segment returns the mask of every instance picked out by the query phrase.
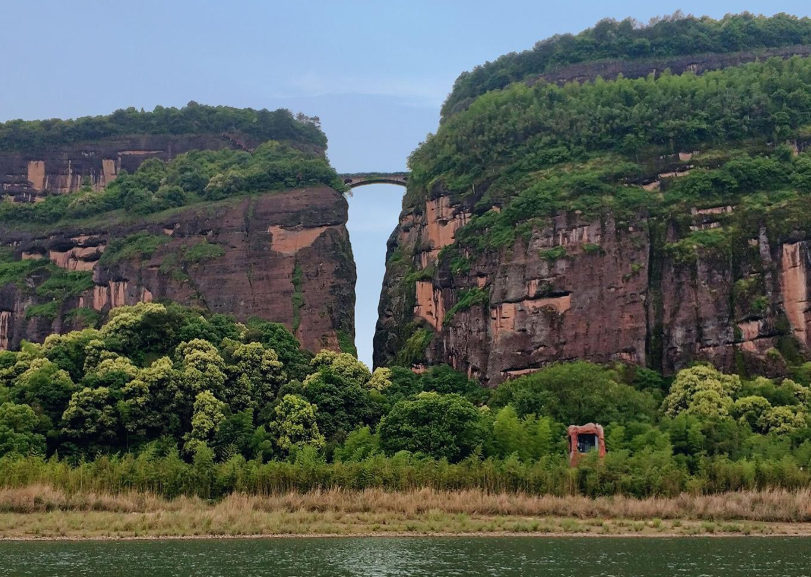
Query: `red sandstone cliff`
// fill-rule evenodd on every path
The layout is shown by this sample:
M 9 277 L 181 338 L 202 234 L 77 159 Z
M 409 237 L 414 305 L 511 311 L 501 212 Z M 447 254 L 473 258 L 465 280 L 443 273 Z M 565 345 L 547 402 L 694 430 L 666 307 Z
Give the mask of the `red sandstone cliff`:
M 808 243 L 801 234 L 782 238 L 766 228 L 755 229 L 731 255 L 699 254 L 694 262 L 678 262 L 663 247 L 677 237 L 673 223 L 649 220 L 643 213 L 630 223 L 618 224 L 609 212 L 598 220 L 585 221 L 576 213 L 560 213 L 532 232 L 528 241 L 519 237 L 511 248 L 468 255 L 469 270 L 455 272 L 437 260 L 440 249 L 454 242 L 455 233 L 469 218 L 471 208 L 442 195 L 404 211 L 389 243 L 388 262 L 375 338 L 375 365 L 394 363 L 416 329 L 426 329 L 434 335 L 416 364 L 448 363 L 491 386 L 511 377 L 533 371 L 550 362 L 577 359 L 599 362 L 620 361 L 652 367 L 671 373 L 695 360 L 707 360 L 730 371 L 746 367 L 768 374 L 781 372 L 785 366 L 777 349 L 790 342 L 804 356 L 811 347 L 808 271 L 811 259 Z M 736 207 L 726 206 L 693 211 L 691 229 L 714 228 L 720 219 L 734 218 Z M 489 302 L 450 313 L 466 290 L 476 287 L 487 294 Z M 737 280 L 761 285 L 766 302 L 754 313 Z M 416 280 L 407 271 L 437 268 Z M 555 258 L 543 257 L 559 246 Z
M 81 327 L 72 310 L 84 308 L 106 313 L 111 307 L 164 298 L 232 315 L 243 321 L 255 316 L 287 325 L 311 351 L 326 347 L 338 349 L 338 331 L 354 337 L 354 298 L 355 268 L 346 228 L 347 204 L 342 195 L 327 186 L 235 198 L 150 216 L 139 222 L 64 228 L 49 234 L 0 231 L 0 243 L 13 248 L 16 259 L 47 259 L 63 269 L 75 271 L 92 271 L 94 288 L 61 304 L 56 319 L 26 316 L 27 307 L 49 301 L 36 293 L 36 272 L 27 279 L 27 286 L 8 284 L 0 289 L 0 348 L 17 347 L 22 339 L 41 341 L 49 334 Z M 99 260 L 113 239 L 123 239 L 140 231 L 159 238 L 158 247 L 150 257 L 138 254 L 109 263 Z M 198 250 L 202 242 L 206 251 Z

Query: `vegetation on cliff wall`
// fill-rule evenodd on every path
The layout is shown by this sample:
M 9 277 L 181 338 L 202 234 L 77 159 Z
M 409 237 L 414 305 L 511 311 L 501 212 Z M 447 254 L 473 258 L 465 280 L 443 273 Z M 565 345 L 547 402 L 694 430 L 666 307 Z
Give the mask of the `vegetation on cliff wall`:
M 793 156 L 791 148 L 772 143 L 809 138 L 811 127 L 811 59 L 796 58 L 784 61 L 775 59 L 697 76 L 690 74 L 559 87 L 543 83 L 531 88 L 521 84 L 480 97 L 468 110 L 453 117 L 411 156 L 412 175 L 406 203 L 416 206 L 437 187 L 456 200 L 473 204 L 473 218 L 457 234 L 460 243 L 478 250 L 510 245 L 518 235 L 531 233 L 535 219 L 545 219 L 561 211 L 580 211 L 587 219 L 611 210 L 621 223 L 638 213 L 687 217 L 691 208 L 746 201 L 759 210 L 771 205 L 784 205 L 810 192 L 811 155 Z M 656 181 L 664 173 L 658 193 L 643 189 L 643 184 Z M 678 152 L 689 151 L 689 160 L 680 160 Z
M 3 203 L 0 207 L 0 222 L 8 225 L 32 223 L 57 226 L 61 221 L 79 221 L 110 212 L 119 211 L 125 214 L 144 215 L 198 203 L 225 199 L 246 194 L 261 193 L 315 185 L 328 185 L 342 192 L 345 187 L 325 157 L 318 154 L 303 152 L 277 141 L 269 141 L 261 145 L 252 153 L 231 150 L 211 151 L 193 151 L 179 156 L 168 163 L 155 159 L 146 160 L 133 174 L 123 173 L 100 193 L 88 189 L 72 194 L 52 195 L 37 203 Z
M 510 84 L 569 65 L 611 59 L 656 61 L 675 56 L 712 53 L 719 54 L 805 44 L 811 44 L 811 19 L 779 14 L 772 17 L 755 16 L 751 14 L 728 15 L 721 19 L 685 17 L 678 13 L 670 17 L 653 20 L 645 27 L 631 19 L 619 21 L 607 19 L 600 22 L 594 27 L 577 34 L 558 35 L 537 43 L 533 49 L 518 53 L 511 53 L 460 75 L 442 108 L 442 117 L 444 121 L 456 112 L 464 109 L 476 98 L 489 91 L 502 89 Z
M 289 110 L 281 109 L 275 111 L 233 108 L 224 106 L 208 106 L 191 102 L 182 109 L 158 106 L 151 112 L 139 111 L 134 108 L 122 109 L 106 116 L 84 117 L 73 120 L 56 119 L 33 121 L 14 120 L 0 124 L 0 150 L 24 150 L 29 152 L 47 150 L 78 143 L 119 136 L 142 135 L 177 135 L 233 133 L 245 135 L 260 142 L 270 140 L 286 141 L 322 150 L 326 149 L 327 139 L 320 129 L 319 120 L 301 115 L 294 116 Z
M 64 303 L 69 299 L 74 299 L 93 287 L 92 273 L 87 271 L 68 271 L 55 265 L 46 259 L 15 260 L 11 251 L 5 247 L 0 252 L 0 286 L 14 285 L 15 289 L 29 299 L 39 301 L 38 305 L 30 302 L 26 310 L 26 318 L 42 317 L 52 320 L 58 316 Z

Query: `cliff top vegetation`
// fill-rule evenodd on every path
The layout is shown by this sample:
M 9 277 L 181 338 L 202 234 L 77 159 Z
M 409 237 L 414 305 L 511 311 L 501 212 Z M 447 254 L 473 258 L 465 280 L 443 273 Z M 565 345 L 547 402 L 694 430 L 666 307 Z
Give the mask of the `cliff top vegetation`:
M 530 87 L 520 83 L 479 97 L 467 110 L 452 117 L 410 157 L 411 174 L 406 204 L 419 211 L 422 202 L 438 190 L 471 208 L 474 215 L 456 237 L 480 247 L 507 246 L 522 232 L 530 234 L 535 219 L 544 219 L 561 210 L 578 210 L 588 218 L 611 209 L 620 222 L 634 213 L 689 217 L 691 207 L 747 202 L 758 210 L 774 206 L 794 214 L 788 221 L 781 212 L 778 229 L 786 232 L 803 221 L 799 201 L 809 192 L 810 158 L 790 146 L 811 138 L 811 59 L 796 57 L 788 60 L 772 59 L 696 76 L 692 73 L 567 85 L 538 84 Z
M 281 109 L 273 111 L 235 108 L 224 106 L 209 106 L 191 102 L 182 108 L 157 106 L 152 112 L 133 108 L 121 109 L 109 115 L 86 117 L 69 120 L 54 119 L 33 121 L 13 120 L 0 124 L 0 151 L 21 151 L 32 152 L 46 150 L 68 145 L 118 136 L 143 135 L 170 135 L 240 133 L 260 142 L 271 140 L 284 141 L 318 149 L 323 152 L 327 146 L 327 138 L 320 128 L 318 117 L 308 117 L 302 114 L 294 116 L 289 110 Z
M 622 21 L 607 19 L 576 35 L 569 34 L 557 35 L 537 43 L 532 49 L 517 53 L 513 52 L 460 75 L 442 108 L 442 120 L 446 120 L 455 113 L 466 108 L 476 98 L 489 91 L 502 89 L 510 84 L 569 65 L 609 59 L 644 60 L 694 54 L 739 52 L 806 44 L 811 44 L 811 19 L 779 14 L 771 17 L 757 16 L 748 13 L 726 16 L 720 20 L 704 17 L 684 16 L 678 12 L 671 16 L 655 19 L 645 26 L 630 18 Z

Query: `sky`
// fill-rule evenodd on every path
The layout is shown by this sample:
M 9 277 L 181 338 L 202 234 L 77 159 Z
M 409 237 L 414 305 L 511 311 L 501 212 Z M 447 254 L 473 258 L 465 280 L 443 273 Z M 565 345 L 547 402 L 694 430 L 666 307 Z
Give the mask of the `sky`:
M 521 0 L 141 0 L 130 2 L 103 0 L 0 0 L 0 120 L 58 118 L 105 114 L 124 107 L 182 106 L 192 100 L 205 104 L 274 109 L 282 107 L 320 117 L 329 141 L 329 159 L 339 172 L 404 170 L 409 153 L 437 127 L 440 107 L 459 73 L 506 53 L 531 48 L 535 42 L 557 33 L 578 32 L 607 17 L 620 19 L 630 16 L 641 22 L 674 12 L 719 17 L 731 12 L 811 14 L 809 0 L 659 0 L 571 0 L 560 2 Z M 371 363 L 373 333 L 384 266 L 385 244 L 397 221 L 404 188 L 387 185 L 360 187 L 350 199 L 349 229 L 358 269 L 357 344 L 361 360 Z

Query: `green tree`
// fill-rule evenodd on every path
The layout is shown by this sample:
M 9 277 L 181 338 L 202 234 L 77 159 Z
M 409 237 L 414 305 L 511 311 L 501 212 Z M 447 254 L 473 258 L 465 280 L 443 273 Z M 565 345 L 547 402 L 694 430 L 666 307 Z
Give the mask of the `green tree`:
M 740 379 L 735 375 L 726 375 L 709 366 L 703 365 L 699 365 L 679 371 L 664 402 L 663 408 L 668 416 L 675 416 L 682 412 L 686 412 L 709 418 L 726 416 L 733 407 L 733 396 L 741 387 Z
M 248 322 L 244 336 L 245 342 L 261 342 L 266 348 L 275 351 L 280 362 L 282 362 L 289 379 L 303 380 L 310 372 L 310 354 L 302 350 L 294 335 L 283 325 L 279 323 L 265 322 L 257 319 L 253 319 Z
M 118 418 L 115 406 L 115 400 L 109 389 L 105 387 L 94 389 L 86 387 L 73 394 L 62 417 L 61 434 L 65 437 L 74 441 L 90 449 L 116 443 L 118 435 Z
M 136 380 L 131 382 L 123 391 L 125 401 L 131 400 L 131 421 L 136 429 L 145 432 L 147 436 L 173 435 L 179 438 L 181 431 L 189 429 L 194 399 L 185 387 L 182 378 L 169 357 L 165 356 L 154 361 L 151 366 L 141 369 Z
M 522 460 L 537 459 L 550 452 L 552 438 L 551 423 L 548 418 L 536 418 L 533 414 L 520 419 L 512 405 L 507 405 L 496 413 L 492 426 L 490 454 L 502 458 L 506 458 L 516 454 Z
M 250 409 L 229 415 L 218 425 L 211 445 L 220 460 L 225 461 L 237 455 L 242 455 L 248 458 L 254 458 L 253 444 L 255 432 L 253 422 L 253 413 Z
M 772 409 L 772 405 L 766 398 L 758 396 L 749 396 L 740 398 L 735 401 L 731 411 L 732 415 L 737 418 L 740 423 L 747 423 L 754 431 L 759 431 L 761 426 L 761 420 L 765 414 Z
M 135 379 L 126 384 L 122 390 L 122 397 L 117 406 L 121 422 L 126 432 L 142 437 L 150 436 L 150 432 L 161 429 L 162 415 L 153 411 L 153 405 L 148 384 L 140 379 Z
M 274 400 L 282 384 L 286 383 L 286 373 L 274 350 L 266 349 L 261 343 L 255 342 L 245 344 L 226 338 L 223 342 L 224 357 L 227 361 L 227 369 L 228 381 L 226 389 L 227 402 L 233 411 L 240 411 L 265 406 Z
M 394 453 L 404 450 L 416 453 L 422 453 L 437 458 L 447 458 L 450 462 L 455 462 L 473 453 L 484 441 L 480 412 L 470 401 L 457 394 L 443 395 L 433 392 L 424 392 L 419 394 L 412 400 L 400 401 L 392 408 L 391 412 L 382 419 L 379 426 L 380 444 L 387 453 Z
M 527 449 L 528 441 L 526 432 L 519 419 L 514 409 L 511 405 L 507 405 L 498 411 L 493 423 L 492 440 L 495 455 L 504 458 L 514 454 L 524 457 Z
M 308 376 L 300 393 L 308 400 L 319 408 L 317 416 L 319 429 L 328 441 L 342 442 L 350 432 L 359 426 L 372 425 L 380 418 L 380 406 L 373 400 L 372 393 L 377 393 L 366 387 L 368 372 L 362 377 L 351 371 L 344 371 L 331 365 L 321 366 L 317 372 Z M 346 353 L 346 357 L 355 359 Z
M 489 396 L 488 391 L 477 382 L 469 378 L 464 374 L 447 365 L 438 365 L 432 367 L 427 371 L 421 375 L 422 387 L 424 391 L 431 391 L 443 394 L 458 394 L 466 397 L 473 403 L 478 405 L 484 403 Z
M 131 306 L 124 306 L 115 308 L 110 311 L 108 320 L 100 331 L 104 339 L 115 343 L 117 350 L 124 352 L 131 358 L 139 359 L 148 352 L 166 343 L 165 324 L 167 313 L 166 307 L 160 303 L 146 302 Z M 112 253 L 106 251 L 105 256 Z
M 270 424 L 270 431 L 276 438 L 276 444 L 283 452 L 289 452 L 294 448 L 308 445 L 320 449 L 324 444 L 324 437 L 320 432 L 316 421 L 317 407 L 300 396 L 292 395 L 285 395 L 275 410 L 275 418 Z
M 624 422 L 628 420 L 652 419 L 655 412 L 654 397 L 647 393 L 636 391 L 633 387 L 619 382 L 619 375 L 613 370 L 584 361 L 557 363 L 532 374 L 507 382 L 494 391 L 490 403 L 492 407 L 502 407 L 511 403 L 520 417 L 532 414 L 550 416 L 556 421 L 566 424 L 574 424 Z
M 209 342 L 201 339 L 195 339 L 188 342 L 181 343 L 176 349 L 176 353 L 181 365 L 181 377 L 187 391 L 196 398 L 198 394 L 204 391 L 208 391 L 220 400 L 225 396 L 224 386 L 226 381 L 225 368 L 225 363 L 216 347 Z
M 791 434 L 808 427 L 809 416 L 806 410 L 788 406 L 782 406 L 778 407 L 774 407 L 765 412 L 760 420 L 760 425 L 764 430 L 778 434 Z
M 348 385 L 364 386 L 371 378 L 371 374 L 367 366 L 349 353 L 339 353 L 328 350 L 322 350 L 313 359 L 311 363 L 312 367 L 317 371 L 306 379 L 303 384 L 307 385 L 311 377 L 315 377 L 321 369 L 328 369 L 333 374 L 339 378 Z
M 198 444 L 203 443 L 207 443 L 212 440 L 220 425 L 225 419 L 226 404 L 217 399 L 210 391 L 206 390 L 197 394 L 194 403 L 194 408 L 191 423 L 192 428 L 186 438 L 186 447 L 187 451 L 194 453 Z
M 9 453 L 14 453 L 20 455 L 44 455 L 46 447 L 44 436 L 36 432 L 40 421 L 33 409 L 27 405 L 21 405 L 5 402 L 0 405 L 0 456 Z
M 100 339 L 100 332 L 95 329 L 85 329 L 81 331 L 76 331 L 65 334 L 52 334 L 46 337 L 43 346 L 44 355 L 62 369 L 66 370 L 74 382 L 80 381 L 84 373 L 84 366 L 86 355 L 85 349 L 89 342 Z
M 100 363 L 104 360 L 117 358 L 119 355 L 110 349 L 106 341 L 102 339 L 90 339 L 86 345 L 84 351 L 84 364 L 82 368 L 82 373 L 87 374 L 93 372 Z
M 366 386 L 368 389 L 378 391 L 378 392 L 386 390 L 391 384 L 392 372 L 390 368 L 382 367 L 378 367 L 372 374 L 371 378 L 366 382 Z
M 101 387 L 106 387 L 113 391 L 118 392 L 122 390 L 125 385 L 137 377 L 139 371 L 129 358 L 117 356 L 114 358 L 106 358 L 99 363 L 92 372 L 86 374 L 82 383 L 92 388 Z
M 53 424 L 58 423 L 76 388 L 68 373 L 49 360 L 41 358 L 32 360 L 28 369 L 23 372 L 17 379 L 13 391 L 13 395 L 20 403 L 29 405 L 36 411 L 48 417 Z
M 345 462 L 356 462 L 361 461 L 379 452 L 379 436 L 372 432 L 369 426 L 364 426 L 354 430 L 347 437 L 343 444 L 335 449 L 333 457 L 336 461 Z

